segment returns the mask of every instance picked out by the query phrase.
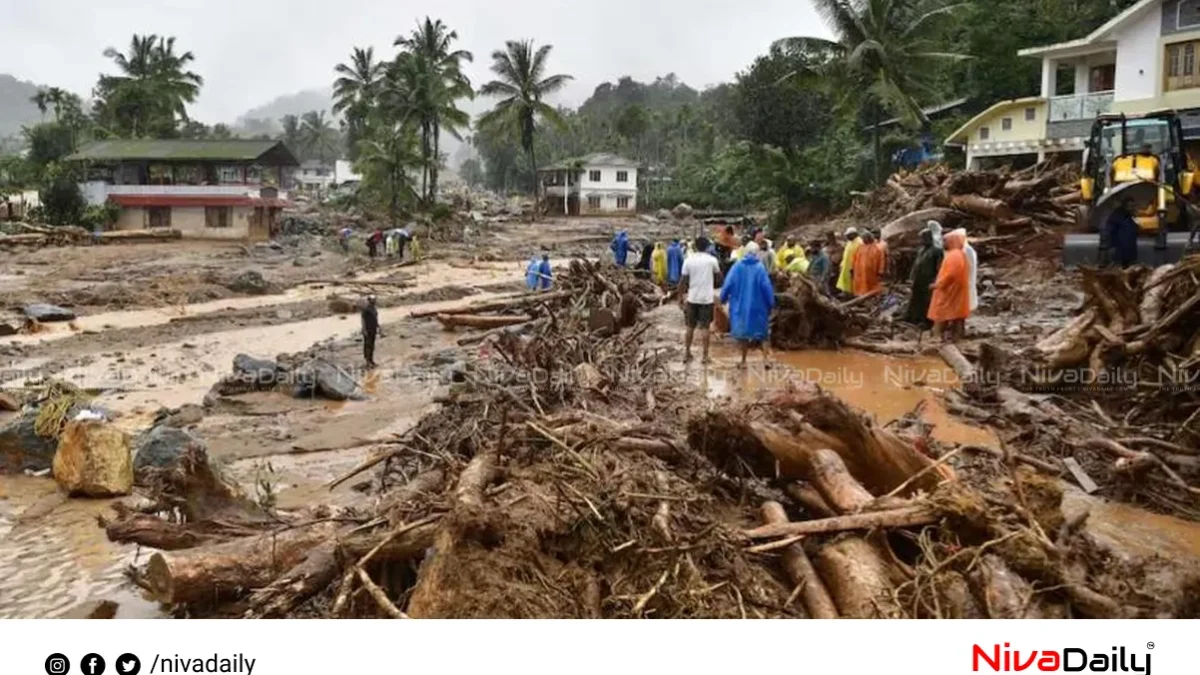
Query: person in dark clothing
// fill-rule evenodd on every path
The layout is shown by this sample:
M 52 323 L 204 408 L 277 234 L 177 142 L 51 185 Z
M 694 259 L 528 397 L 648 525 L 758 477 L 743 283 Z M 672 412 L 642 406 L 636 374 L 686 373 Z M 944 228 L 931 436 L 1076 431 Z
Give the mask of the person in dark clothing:
M 377 257 L 378 249 L 384 238 L 382 231 L 378 228 L 368 237 L 367 242 L 369 257 L 373 258 Z
M 936 280 L 945 252 L 935 245 L 933 232 L 929 229 L 921 230 L 920 237 L 922 246 L 918 253 L 910 278 L 912 285 L 911 298 L 905 316 L 905 320 L 924 329 L 931 328 L 932 323 L 927 316 L 932 295 L 931 287 Z
M 361 311 L 363 346 L 364 357 L 367 368 L 375 368 L 374 354 L 376 337 L 382 335 L 379 325 L 379 320 L 375 296 L 369 296 L 365 305 Z
M 1108 245 L 1111 250 L 1111 258 L 1112 262 L 1124 268 L 1137 264 L 1138 252 L 1138 225 L 1133 215 L 1133 208 L 1129 201 L 1125 200 L 1118 209 L 1113 212 L 1108 221 Z
M 651 260 L 653 253 L 654 247 L 651 242 L 646 242 L 642 247 L 639 261 L 636 269 L 649 272 L 651 268 Z

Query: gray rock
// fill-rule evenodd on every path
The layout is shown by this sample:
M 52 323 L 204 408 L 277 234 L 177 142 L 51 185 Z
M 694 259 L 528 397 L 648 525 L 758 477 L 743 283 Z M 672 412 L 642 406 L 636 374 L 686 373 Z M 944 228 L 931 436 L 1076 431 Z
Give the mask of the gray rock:
M 442 383 L 447 385 L 452 384 L 465 382 L 466 378 L 467 366 L 465 361 L 459 361 L 448 365 L 442 369 L 441 376 Z
M 19 474 L 25 471 L 39 472 L 51 469 L 53 460 L 57 447 L 57 440 L 39 437 L 34 430 L 36 413 L 28 413 L 0 428 L 0 474 Z
M 134 465 L 135 471 L 147 468 L 168 468 L 190 449 L 194 448 L 206 453 L 206 447 L 201 441 L 182 429 L 160 425 L 152 428 L 138 436 L 135 442 L 135 450 Z
M 233 360 L 233 374 L 240 381 L 263 388 L 270 388 L 279 383 L 284 373 L 284 369 L 277 362 L 261 359 L 244 354 L 238 354 Z
M 458 350 L 452 348 L 440 351 L 434 354 L 431 358 L 431 363 L 436 366 L 440 366 L 444 365 L 453 364 L 460 360 Z
M 0 337 L 6 336 L 10 336 L 15 335 L 19 333 L 19 327 L 11 324 L 7 323 L 0 322 Z
M 247 270 L 240 273 L 225 285 L 226 288 L 234 292 L 249 295 L 264 295 L 271 292 L 271 287 L 259 271 L 253 270 Z
M 41 303 L 35 303 L 26 306 L 22 309 L 25 315 L 40 322 L 52 322 L 71 321 L 76 318 L 75 313 L 71 310 L 53 305 Z
M 296 387 L 293 395 L 298 398 L 319 397 L 337 401 L 352 400 L 359 400 L 364 397 L 358 392 L 358 385 L 354 378 L 332 363 L 319 359 L 314 359 L 303 366 L 296 373 Z

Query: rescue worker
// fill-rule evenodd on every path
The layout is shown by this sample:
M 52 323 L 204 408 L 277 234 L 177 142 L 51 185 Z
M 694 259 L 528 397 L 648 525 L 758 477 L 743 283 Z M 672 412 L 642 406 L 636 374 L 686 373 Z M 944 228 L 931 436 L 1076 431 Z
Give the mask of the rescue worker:
M 792 237 L 786 237 L 783 246 L 776 251 L 776 267 L 779 269 L 784 269 L 789 266 L 788 259 L 793 256 L 801 257 L 807 260 L 801 247 L 796 246 Z
M 628 253 L 633 248 L 628 239 L 628 235 L 626 231 L 622 230 L 617 233 L 610 245 L 610 249 L 614 256 L 614 261 L 616 265 L 622 267 L 626 266 Z
M 811 246 L 812 252 L 812 258 L 809 264 L 808 273 L 817 283 L 821 291 L 827 294 L 830 292 L 829 281 L 832 269 L 832 262 L 829 256 L 826 248 L 818 243 Z
M 1108 229 L 1107 238 L 1107 243 L 1111 253 L 1111 262 L 1124 268 L 1137 264 L 1138 256 L 1138 225 L 1133 213 L 1133 207 L 1130 199 L 1124 199 L 1118 208 L 1114 210 L 1106 224 Z
M 655 244 L 651 259 L 652 274 L 655 283 L 662 285 L 666 283 L 668 272 L 668 266 L 667 253 L 661 242 Z
M 548 254 L 543 254 L 541 262 L 538 269 L 541 290 L 545 291 L 551 288 L 553 276 Z
M 759 256 L 759 246 L 753 241 L 746 245 L 742 259 L 732 267 L 721 289 L 720 302 L 730 304 L 730 334 L 739 344 L 741 355 L 740 368 L 745 368 L 749 348 L 757 345 L 762 351 L 765 368 L 770 368 L 767 344 L 770 312 L 775 303 L 774 290 L 768 273 Z
M 809 259 L 804 253 L 802 249 L 792 249 L 792 251 L 787 257 L 784 264 L 779 267 L 789 274 L 805 274 L 808 272 L 810 265 Z
M 873 232 L 865 231 L 862 236 L 860 245 L 856 250 L 853 257 L 852 268 L 853 275 L 852 280 L 854 296 L 862 296 L 877 292 L 882 289 L 882 277 L 886 268 L 886 257 L 883 247 L 876 241 Z
M 970 316 L 969 265 L 963 248 L 965 244 L 965 235 L 958 229 L 944 236 L 945 255 L 935 282 L 929 287 L 932 292 L 927 318 L 934 323 L 933 330 L 935 339 L 945 340 L 948 332 L 950 341 L 957 341 L 965 332 L 965 321 Z
M 352 234 L 353 232 L 350 227 L 343 227 L 339 232 L 338 241 L 344 253 L 349 253 Z
M 905 317 L 908 322 L 926 329 L 932 326 L 928 316 L 932 294 L 931 288 L 937 278 L 944 255 L 943 250 L 934 244 L 933 230 L 926 228 L 920 234 L 922 246 L 918 253 L 911 275 L 911 296 Z
M 526 286 L 529 291 L 535 291 L 538 287 L 540 263 L 536 253 L 531 259 L 526 269 Z
M 668 269 L 667 276 L 668 285 L 672 287 L 677 286 L 680 280 L 684 261 L 686 256 L 686 250 L 679 240 L 675 238 L 667 249 L 667 265 Z
M 854 289 L 852 278 L 854 255 L 861 243 L 858 236 L 857 228 L 851 227 L 845 231 L 846 243 L 842 254 L 839 273 L 836 288 L 844 294 L 853 295 Z
M 366 303 L 361 312 L 361 316 L 363 344 L 363 351 L 366 367 L 370 369 L 375 368 L 374 354 L 376 337 L 382 335 L 380 328 L 375 296 L 368 296 Z
M 963 252 L 968 264 L 968 270 L 969 280 L 968 284 L 969 296 L 969 304 L 970 310 L 973 314 L 977 309 L 979 304 L 977 287 L 978 271 L 978 258 L 975 249 L 971 246 L 965 229 L 960 228 L 954 231 L 962 234 L 963 244 Z

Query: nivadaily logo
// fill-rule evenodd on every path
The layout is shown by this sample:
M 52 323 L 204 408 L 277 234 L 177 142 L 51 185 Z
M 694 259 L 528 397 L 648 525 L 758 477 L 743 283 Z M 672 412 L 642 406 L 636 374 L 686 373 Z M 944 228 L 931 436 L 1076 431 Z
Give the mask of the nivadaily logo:
M 1125 647 L 1112 647 L 1112 653 L 1091 653 L 1081 648 L 1066 648 L 1059 650 L 1034 650 L 1026 652 L 1010 649 L 1010 642 L 1002 645 L 995 643 L 989 650 L 977 644 L 972 646 L 972 671 L 1018 672 L 1034 668 L 1042 672 L 1135 672 L 1151 675 L 1151 653 L 1140 654 L 1128 653 Z

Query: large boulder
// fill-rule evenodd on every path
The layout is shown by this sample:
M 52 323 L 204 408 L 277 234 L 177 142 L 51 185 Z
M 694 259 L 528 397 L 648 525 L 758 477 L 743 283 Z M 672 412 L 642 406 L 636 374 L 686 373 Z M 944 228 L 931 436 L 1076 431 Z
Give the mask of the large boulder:
M 694 212 L 693 208 L 686 203 L 681 203 L 672 209 L 672 214 L 676 219 L 683 220 L 691 218 Z
M 271 286 L 262 275 L 261 273 L 255 270 L 247 270 L 242 272 L 225 284 L 225 287 L 231 291 L 247 295 L 262 295 L 269 294 L 272 290 Z
M 18 474 L 25 471 L 40 472 L 51 468 L 57 445 L 56 439 L 40 437 L 34 430 L 36 415 L 27 414 L 11 421 L 0 429 L 0 474 Z
M 244 354 L 238 354 L 233 360 L 233 377 L 239 382 L 255 389 L 271 389 L 281 382 L 285 374 L 285 369 L 274 361 L 254 357 Z
M 206 454 L 206 447 L 202 442 L 183 429 L 167 426 L 155 426 L 139 435 L 136 440 L 136 453 L 134 457 L 134 468 L 139 471 L 146 468 L 169 468 L 191 449 Z
M 658 221 L 670 221 L 673 216 L 670 210 L 663 208 L 656 212 L 655 216 Z
M 319 397 L 337 401 L 362 399 L 356 380 L 338 366 L 321 359 L 314 359 L 301 367 L 296 374 L 296 387 L 294 393 L 296 398 Z
M 130 494 L 133 486 L 134 472 L 129 436 L 109 423 L 98 421 L 71 421 L 66 427 L 60 439 L 53 461 L 53 471 L 56 482 L 72 496 L 107 497 Z
M 36 303 L 24 306 L 23 311 L 26 317 L 43 323 L 48 322 L 54 322 L 71 321 L 76 318 L 76 314 L 71 310 L 58 306 L 42 303 Z

